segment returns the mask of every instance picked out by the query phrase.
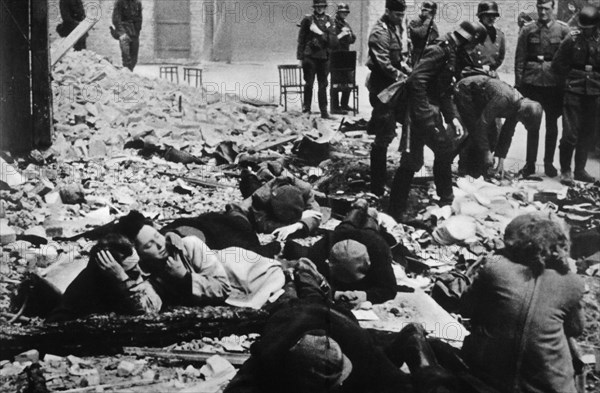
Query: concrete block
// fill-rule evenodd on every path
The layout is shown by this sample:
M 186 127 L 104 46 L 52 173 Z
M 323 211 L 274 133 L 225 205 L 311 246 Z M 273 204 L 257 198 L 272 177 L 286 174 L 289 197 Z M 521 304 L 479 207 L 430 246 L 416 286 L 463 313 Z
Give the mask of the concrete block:
M 16 232 L 8 225 L 8 221 L 4 219 L 0 219 L 0 244 L 2 245 L 6 245 L 15 241 L 16 241 Z

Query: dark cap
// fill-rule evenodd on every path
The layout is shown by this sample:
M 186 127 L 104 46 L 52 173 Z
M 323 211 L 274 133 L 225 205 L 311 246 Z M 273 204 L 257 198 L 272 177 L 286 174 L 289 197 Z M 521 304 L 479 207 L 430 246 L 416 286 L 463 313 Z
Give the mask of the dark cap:
M 386 3 L 385 8 L 391 11 L 397 11 L 404 12 L 406 9 L 406 4 L 404 0 L 386 0 Z
M 352 362 L 344 355 L 340 346 L 336 341 L 326 335 L 325 331 L 319 330 L 306 332 L 289 351 L 285 360 L 285 369 L 290 378 L 285 378 L 290 380 L 293 392 L 308 392 L 331 391 L 336 387 L 341 385 L 348 377 L 352 371 Z
M 421 6 L 421 9 L 424 10 L 428 10 L 432 12 L 435 12 L 437 9 L 437 5 L 435 2 L 431 1 L 424 1 Z
M 313 0 L 313 7 L 324 6 L 326 7 L 328 5 L 326 0 Z
M 336 242 L 330 251 L 329 260 L 330 276 L 336 280 L 345 283 L 352 283 L 362 280 L 366 275 L 371 265 L 367 247 L 363 244 L 355 240 L 348 239 Z
M 349 13 L 350 11 L 349 5 L 346 3 L 339 3 L 337 8 L 337 12 L 340 13 L 345 12 Z
M 276 220 L 287 225 L 294 223 L 300 220 L 305 207 L 305 205 L 302 193 L 300 189 L 290 184 L 285 184 L 274 189 L 271 194 L 271 209 Z

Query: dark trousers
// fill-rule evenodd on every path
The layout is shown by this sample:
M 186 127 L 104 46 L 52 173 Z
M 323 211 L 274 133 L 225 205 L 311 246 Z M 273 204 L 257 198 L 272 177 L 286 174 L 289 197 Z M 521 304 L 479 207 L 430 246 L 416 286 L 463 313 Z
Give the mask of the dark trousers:
M 548 87 L 528 85 L 524 85 L 519 90 L 523 96 L 541 104 L 545 114 L 546 126 L 544 163 L 552 164 L 558 136 L 558 118 L 562 115 L 563 95 L 563 89 L 559 87 Z M 501 131 L 495 155 L 500 158 L 506 158 L 515 130 L 517 122 L 516 116 L 506 119 Z M 539 141 L 539 129 L 528 129 L 527 142 L 527 150 L 526 163 L 536 163 Z
M 383 194 L 387 176 L 387 148 L 396 136 L 396 118 L 393 108 L 381 102 L 377 96 L 382 91 L 395 81 L 381 76 L 372 71 L 370 79 L 369 101 L 373 109 L 372 114 L 367 126 L 367 133 L 376 136 L 371 151 L 371 191 L 378 196 Z
M 303 72 L 305 84 L 304 89 L 304 110 L 310 110 L 312 101 L 314 80 L 315 82 L 315 75 L 318 82 L 318 102 L 321 113 L 326 113 L 328 104 L 327 99 L 327 92 L 329 67 L 329 63 L 327 59 L 317 59 L 309 57 L 304 57 L 302 64 Z
M 575 152 L 575 171 L 578 172 L 584 171 L 587 160 L 588 151 L 591 147 L 595 132 L 600 128 L 600 96 L 594 96 L 575 94 L 567 91 L 564 96 L 563 107 L 563 134 L 560 143 L 560 159 L 561 171 L 567 171 L 571 170 L 571 161 L 574 150 Z
M 79 51 L 85 49 L 86 49 L 86 41 L 88 34 L 86 34 L 81 38 L 79 39 L 77 43 L 73 46 L 73 48 L 75 51 Z
M 392 217 L 398 218 L 405 210 L 412 181 L 416 172 L 420 170 L 424 162 L 424 146 L 430 147 L 434 154 L 433 174 L 437 193 L 442 203 L 450 203 L 453 199 L 451 164 L 456 154 L 456 143 L 449 135 L 443 123 L 442 116 L 438 112 L 436 128 L 441 132 L 435 134 L 433 130 L 423 127 L 414 115 L 412 124 L 410 146 L 410 152 L 402 154 L 400 165 L 395 175 L 390 197 L 390 206 L 389 211 Z
M 348 89 L 341 90 L 337 89 L 330 89 L 331 109 L 333 110 L 343 108 L 349 107 L 350 90 Z M 341 106 L 339 96 L 341 92 Z
M 139 45 L 139 37 L 132 37 L 125 35 L 119 39 L 120 46 L 122 57 L 122 62 L 123 66 L 133 71 L 138 59 Z

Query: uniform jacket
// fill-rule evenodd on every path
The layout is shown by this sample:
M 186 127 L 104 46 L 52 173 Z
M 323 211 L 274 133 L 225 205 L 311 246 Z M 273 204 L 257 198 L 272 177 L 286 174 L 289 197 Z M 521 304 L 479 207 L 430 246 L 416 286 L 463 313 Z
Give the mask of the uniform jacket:
M 462 51 L 461 61 L 462 77 L 479 74 L 485 74 L 497 77 L 495 71 L 500 67 L 504 60 L 506 50 L 505 45 L 505 35 L 498 27 L 493 27 L 488 30 L 488 34 L 484 43 L 476 45 L 474 48 L 468 51 Z M 495 30 L 496 37 L 493 41 L 490 32 L 491 29 Z M 489 72 L 484 69 L 489 67 Z
M 162 301 L 149 281 L 138 269 L 128 272 L 130 278 L 124 282 L 116 283 L 104 276 L 95 261 L 90 261 L 87 265 L 67 288 L 58 307 L 52 311 L 48 319 L 49 322 L 65 321 L 80 318 L 90 314 L 101 314 L 114 312 L 124 314 L 142 314 L 159 312 L 162 306 Z
M 472 103 L 472 110 L 477 112 L 477 108 L 483 108 L 479 117 L 474 126 L 476 132 L 469 130 L 478 148 L 484 151 L 489 151 L 490 147 L 488 138 L 489 132 L 496 129 L 496 118 L 508 118 L 516 114 L 519 107 L 519 103 L 524 97 L 514 88 L 501 80 L 482 75 L 476 75 L 461 79 L 455 87 L 455 98 L 466 103 Z
M 407 82 L 408 93 L 414 118 L 413 121 L 417 121 L 425 128 L 435 128 L 438 112 L 435 107 L 439 107 L 447 124 L 451 122 L 453 118 L 457 117 L 456 110 L 452 99 L 453 91 L 453 79 L 456 75 L 456 47 L 447 34 L 444 41 L 427 47 L 423 56 L 415 67 Z
M 494 255 L 480 272 L 462 298 L 463 316 L 471 318 L 472 325 L 471 334 L 464 341 L 463 354 L 474 373 L 502 392 L 575 393 L 573 365 L 566 337 L 576 337 L 582 333 L 584 320 L 581 303 L 584 290 L 583 282 L 576 274 L 570 273 L 563 275 L 552 269 L 546 269 L 539 277 L 534 277 L 527 266 L 515 263 L 500 255 Z
M 387 18 L 384 14 L 376 23 L 370 33 L 368 40 L 368 59 L 366 64 L 370 71 L 378 77 L 389 81 L 388 85 L 400 79 L 404 74 L 402 71 L 402 43 L 401 39 L 402 35 L 402 27 L 391 24 L 387 22 Z
M 152 284 L 165 303 L 169 305 L 187 305 L 192 306 L 197 305 L 218 304 L 224 302 L 230 291 L 230 286 L 227 274 L 216 253 L 206 246 L 206 244 L 196 237 L 190 236 L 182 238 L 173 233 L 167 233 L 166 238 L 169 256 L 181 261 L 187 270 L 187 274 L 181 279 L 176 279 L 165 274 L 160 266 L 141 260 L 140 264 L 143 270 L 150 274 Z
M 338 45 L 335 30 L 334 22 L 330 16 L 326 14 L 320 15 L 313 13 L 304 17 L 301 22 L 298 38 L 297 55 L 297 60 L 302 60 L 305 56 L 317 59 L 328 59 L 330 50 Z M 324 35 L 320 35 L 310 30 L 310 26 L 314 22 Z
M 316 200 L 310 184 L 291 176 L 283 176 L 270 180 L 258 189 L 249 197 L 244 200 L 240 206 L 243 211 L 246 212 L 256 231 L 260 233 L 271 233 L 276 229 L 287 225 L 275 220 L 271 211 L 270 202 L 272 198 L 273 190 L 277 187 L 288 184 L 298 187 L 302 192 L 305 205 L 304 210 L 311 210 L 320 211 L 320 207 Z M 300 220 L 304 227 L 307 233 L 314 233 L 320 224 L 320 220 L 315 218 L 305 218 Z
M 323 330 L 340 345 L 342 351 L 349 359 L 352 364 L 352 372 L 336 392 L 345 393 L 412 392 L 412 387 L 406 375 L 393 365 L 383 352 L 372 340 L 367 332 L 360 327 L 354 317 L 322 304 L 295 303 L 274 314 L 267 323 L 259 340 L 251 348 L 251 355 L 225 390 L 225 393 L 273 393 L 290 392 L 291 388 L 285 377 L 285 357 L 290 348 L 307 332 L 314 330 Z
M 565 90 L 575 94 L 596 96 L 600 94 L 600 29 L 597 29 L 594 37 L 586 39 L 580 30 L 573 30 L 560 45 L 552 62 L 552 70 L 558 74 L 565 77 Z M 585 70 L 588 65 L 589 71 Z
M 350 29 L 351 34 L 338 39 L 339 45 L 333 49 L 335 50 L 342 50 L 347 51 L 350 49 L 350 45 L 356 41 L 356 37 L 347 21 L 340 18 L 340 17 L 336 16 L 334 20 L 334 31 L 336 36 L 339 35 L 344 27 Z
M 61 17 L 63 21 L 63 27 L 67 35 L 75 29 L 79 23 L 84 20 L 86 16 L 82 0 L 61 0 L 59 4 Z
M 112 18 L 112 22 L 119 37 L 125 34 L 132 38 L 138 37 L 142 27 L 142 4 L 140 0 L 116 0 L 114 7 Z
M 437 25 L 434 20 L 428 41 L 427 38 L 427 33 L 431 19 L 424 19 L 419 16 L 410 21 L 408 27 L 409 38 L 412 44 L 412 58 L 413 64 L 425 46 L 434 42 L 439 38 L 439 31 Z
M 520 32 L 517 44 L 515 59 L 515 86 L 528 85 L 549 87 L 561 85 L 561 78 L 554 73 L 551 68 L 551 62 L 561 42 L 569 33 L 569 28 L 566 23 L 556 20 L 552 20 L 545 24 L 538 22 L 533 22 L 525 25 Z

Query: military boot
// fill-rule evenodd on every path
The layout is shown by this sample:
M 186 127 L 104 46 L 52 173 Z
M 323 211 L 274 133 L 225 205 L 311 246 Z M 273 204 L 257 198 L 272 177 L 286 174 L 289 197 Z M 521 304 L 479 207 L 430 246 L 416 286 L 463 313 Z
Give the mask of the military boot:
M 587 161 L 587 156 L 588 154 L 586 149 L 578 148 L 575 153 L 575 165 L 574 178 L 575 180 L 589 183 L 593 183 L 597 180 L 588 173 L 585 169 Z
M 376 195 L 381 196 L 384 194 L 387 175 L 387 147 L 373 144 L 370 155 L 371 177 L 371 192 Z

